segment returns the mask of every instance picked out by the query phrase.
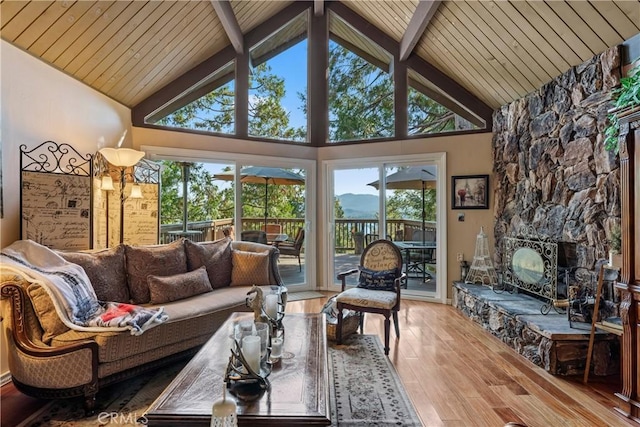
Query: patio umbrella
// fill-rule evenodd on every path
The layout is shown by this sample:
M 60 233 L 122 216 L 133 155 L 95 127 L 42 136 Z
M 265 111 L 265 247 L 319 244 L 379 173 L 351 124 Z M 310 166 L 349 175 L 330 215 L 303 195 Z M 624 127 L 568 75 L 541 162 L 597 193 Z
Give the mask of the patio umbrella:
M 298 174 L 281 168 L 253 166 L 251 166 L 241 168 L 241 183 L 250 183 L 265 184 L 265 203 L 264 220 L 266 229 L 268 214 L 268 185 L 301 185 L 305 183 L 305 178 Z M 216 179 L 233 181 L 235 177 L 235 170 L 220 173 L 213 176 Z
M 387 189 L 410 189 L 422 191 L 422 239 L 424 245 L 425 235 L 425 223 L 426 219 L 425 202 L 425 189 L 436 189 L 436 166 L 412 166 L 407 168 L 399 170 L 392 174 L 388 175 L 385 179 Z M 378 189 L 379 185 L 379 180 L 366 184 Z

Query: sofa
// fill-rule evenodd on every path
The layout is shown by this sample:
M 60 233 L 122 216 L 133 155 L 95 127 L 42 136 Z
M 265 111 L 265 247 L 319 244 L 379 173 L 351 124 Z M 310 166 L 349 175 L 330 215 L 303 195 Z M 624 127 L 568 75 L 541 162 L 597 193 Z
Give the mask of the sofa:
M 124 245 L 98 251 L 56 252 L 67 261 L 81 266 L 89 279 L 99 301 L 125 302 L 151 308 L 162 307 L 169 319 L 135 336 L 129 331 L 81 331 L 70 328 L 61 321 L 50 296 L 41 285 L 5 267 L 1 271 L 0 282 L 2 299 L 3 327 L 8 343 L 8 362 L 13 382 L 21 392 L 34 397 L 47 399 L 84 396 L 86 410 L 91 411 L 95 404 L 96 393 L 104 386 L 192 355 L 207 341 L 233 311 L 250 311 L 246 303 L 247 293 L 253 285 L 262 286 L 265 293 L 284 289 L 277 267 L 278 250 L 274 247 L 252 242 L 235 241 L 226 238 L 213 242 L 196 243 L 183 239 L 168 244 L 139 247 Z

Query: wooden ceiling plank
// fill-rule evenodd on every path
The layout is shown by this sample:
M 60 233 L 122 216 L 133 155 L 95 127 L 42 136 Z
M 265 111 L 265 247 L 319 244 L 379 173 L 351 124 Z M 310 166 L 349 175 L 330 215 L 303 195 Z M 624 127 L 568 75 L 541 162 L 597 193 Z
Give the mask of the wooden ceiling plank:
M 382 31 L 386 32 L 390 36 L 399 43 L 404 35 L 418 4 L 418 1 L 395 1 L 379 3 L 382 13 L 378 13 L 365 2 L 356 2 L 363 3 L 362 9 L 375 21 L 371 21 Z
M 135 26 L 130 33 L 126 34 L 116 45 L 117 41 L 115 37 L 102 47 L 99 51 L 95 53 L 95 57 L 103 56 L 103 60 L 89 68 L 86 63 L 76 74 L 81 77 L 85 83 L 95 87 L 95 82 L 101 75 L 114 73 L 106 71 L 116 69 L 135 54 L 136 48 L 151 36 L 157 34 L 160 29 L 165 25 L 169 25 L 170 21 L 170 15 L 174 15 L 179 8 L 172 8 L 178 3 L 174 2 L 158 2 L 154 4 L 154 8 L 143 15 L 144 19 Z M 124 31 L 120 31 L 118 35 L 124 35 Z M 139 13 L 144 13 L 145 7 Z M 171 10 L 171 14 L 167 13 Z
M 167 26 L 183 18 L 186 14 L 187 6 L 187 2 L 173 2 L 169 10 L 150 27 L 146 30 L 144 34 L 128 47 L 124 55 L 119 55 L 117 59 L 106 69 L 97 75 L 90 73 L 85 80 L 93 87 L 103 90 L 106 88 L 106 84 L 112 79 L 118 79 L 129 72 L 134 65 L 145 55 L 145 51 L 160 41 L 162 37 L 162 30 L 168 28 Z
M 526 2 L 533 10 L 535 10 L 542 19 L 549 24 L 549 25 L 560 38 L 565 41 L 567 45 L 575 52 L 582 62 L 592 57 L 593 53 L 589 48 L 575 33 L 572 28 L 567 25 L 545 2 L 540 1 Z
M 534 61 L 540 65 L 545 73 L 549 76 L 549 80 L 567 70 L 558 66 L 547 58 L 540 50 L 536 44 L 530 39 L 528 34 L 520 29 L 518 25 L 511 20 L 511 18 L 504 13 L 496 3 L 500 2 L 492 1 L 490 2 L 484 2 L 480 5 L 495 17 L 495 19 L 502 23 L 504 28 L 512 35 L 519 45 L 523 47 L 534 60 Z
M 399 56 L 400 61 L 406 60 L 413 50 L 438 8 L 442 0 L 421 0 L 418 5 L 400 42 L 400 52 Z
M 589 49 L 590 53 L 589 57 L 584 59 L 586 60 L 598 53 L 602 52 L 609 47 L 605 44 L 567 3 L 563 1 L 552 1 L 547 3 L 551 8 L 582 41 Z
M 244 37 L 234 13 L 228 0 L 211 0 L 211 3 L 224 29 L 226 34 L 235 50 L 237 54 L 242 54 L 244 49 Z
M 595 1 L 591 0 L 591 4 L 603 17 L 619 35 L 624 40 L 628 39 L 636 34 L 640 31 L 640 3 L 637 3 L 635 9 L 638 13 L 635 21 L 616 5 L 616 3 L 612 2 Z
M 637 26 L 640 26 L 640 7 L 639 5 L 640 1 L 618 0 L 614 0 L 613 2 L 629 19 L 633 23 Z
M 486 25 L 479 15 L 465 3 L 453 2 L 446 5 L 454 11 L 456 17 L 472 30 L 476 35 L 485 41 L 485 45 L 492 55 L 507 68 L 514 77 L 525 87 L 535 88 L 539 87 L 545 83 L 536 73 L 534 73 L 518 54 L 496 33 L 490 25 Z
M 375 66 L 380 69 L 386 73 L 390 72 L 391 65 L 390 62 L 384 62 L 375 57 L 346 39 L 344 39 L 337 35 L 332 33 L 330 36 L 330 40 L 336 43 L 344 48 L 348 50 L 357 56 Z
M 520 1 L 510 3 L 510 5 L 516 8 L 521 14 L 547 41 L 566 61 L 569 64 L 573 66 L 582 62 L 581 58 L 575 53 L 562 37 L 559 36 L 554 30 L 531 6 L 529 2 Z
M 274 18 L 280 12 L 292 5 L 296 1 L 248 1 L 240 0 L 232 3 L 240 26 L 244 34 L 246 34 L 270 19 Z M 245 5 L 241 14 L 239 8 L 235 5 Z
M 432 22 L 433 26 L 441 31 L 447 41 L 460 58 L 464 58 L 465 66 L 482 78 L 496 93 L 499 93 L 501 98 L 509 99 L 513 97 L 514 88 L 509 87 L 509 89 L 504 87 L 509 84 L 502 78 L 500 82 L 496 77 L 497 71 L 490 65 L 483 63 L 482 58 L 478 59 L 478 55 L 474 48 L 472 43 L 468 40 L 459 32 L 454 23 L 448 20 L 443 14 L 439 14 Z
M 423 57 L 429 58 L 443 70 L 448 70 L 447 75 L 456 80 L 458 83 L 477 96 L 491 107 L 495 109 L 504 104 L 503 99 L 498 97 L 495 92 L 488 90 L 486 85 L 483 81 L 479 80 L 479 76 L 464 65 L 453 56 L 455 52 L 450 51 L 450 46 L 441 42 L 444 38 L 442 37 L 429 38 L 430 43 L 422 43 L 418 45 L 418 50 L 423 52 L 427 55 L 419 55 Z
M 155 93 L 163 87 L 170 83 L 170 79 L 166 76 L 182 75 L 192 69 L 192 64 L 183 60 L 177 56 L 165 64 L 164 68 L 158 70 L 159 74 L 165 76 L 163 79 L 151 79 L 147 86 L 138 91 L 132 90 L 132 96 L 130 101 L 132 105 L 136 105 L 143 100 L 147 98 L 149 94 Z M 190 57 L 194 56 L 200 59 L 205 55 L 208 50 L 209 40 L 204 38 L 197 44 L 190 44 L 191 49 L 185 47 L 185 53 Z M 198 63 L 204 62 L 201 59 Z
M 529 68 L 536 77 L 539 82 L 545 83 L 554 78 L 534 58 L 526 48 L 519 43 L 515 36 L 508 31 L 503 24 L 502 20 L 497 19 L 491 12 L 478 2 L 469 2 L 464 4 L 469 7 L 478 15 L 478 19 L 482 21 L 495 32 L 502 41 L 508 46 L 510 51 L 513 52 L 516 57 L 520 58 L 525 67 Z M 513 25 L 506 24 L 509 27 L 513 27 Z
M 598 36 L 608 47 L 614 46 L 624 41 L 621 37 L 615 30 L 600 14 L 591 4 L 585 1 L 581 1 L 569 0 L 568 4 Z
M 35 41 L 52 25 L 73 6 L 74 3 L 64 2 L 55 2 L 49 7 L 28 26 L 14 42 L 14 44 L 24 47 L 29 50 Z
M 136 104 L 131 101 L 140 98 L 144 99 L 149 94 L 154 92 L 153 87 L 161 86 L 175 74 L 168 73 L 167 71 L 174 67 L 176 63 L 183 63 L 187 68 L 191 67 L 200 62 L 193 59 L 186 60 L 185 58 L 190 58 L 189 54 L 196 51 L 200 48 L 199 44 L 211 43 L 206 30 L 211 21 L 206 14 L 202 14 L 185 28 L 182 34 L 191 35 L 191 38 L 182 37 L 171 51 L 177 54 L 160 58 L 160 60 L 153 64 L 153 67 L 144 71 L 141 78 L 137 78 L 126 88 L 126 92 L 119 95 L 122 96 L 126 95 L 129 103 Z M 194 35 L 205 35 L 208 37 L 195 38 Z M 157 78 L 157 76 L 167 76 L 162 78 Z
M 186 2 L 188 6 L 186 15 L 183 19 L 174 21 L 176 23 L 166 35 L 149 49 L 145 47 L 146 52 L 135 65 L 131 70 L 115 81 L 113 86 L 109 90 L 107 84 L 104 89 L 114 98 L 119 99 L 126 94 L 130 93 L 140 76 L 145 76 L 153 70 L 159 62 L 166 58 L 168 52 L 178 52 L 185 35 L 187 34 L 187 28 L 192 28 L 193 25 L 205 19 L 207 15 L 206 8 L 212 9 L 205 2 Z
M 12 20 L 23 8 L 27 6 L 28 1 L 12 1 L 2 0 L 0 3 L 0 30 Z
M 450 44 L 446 41 L 446 37 L 441 33 L 440 29 L 430 25 L 425 36 L 418 45 L 416 52 L 420 57 L 429 58 L 441 69 L 453 79 L 454 77 L 457 82 L 471 92 L 475 93 L 481 99 L 494 109 L 502 104 L 502 100 L 497 97 L 494 92 L 490 91 L 485 83 L 477 73 L 471 71 L 470 67 L 466 67 L 458 58 L 454 56 L 455 53 L 451 48 Z M 424 76 L 424 73 L 420 73 L 428 80 L 429 76 Z M 447 90 L 439 89 L 445 93 Z
M 54 2 L 50 1 L 31 1 L 23 8 L 7 23 L 2 28 L 2 38 L 13 43 L 14 43 L 30 24 L 42 14 Z M 25 46 L 18 46 L 25 49 Z
M 30 46 L 29 51 L 36 56 L 40 56 L 66 32 L 74 25 L 76 21 L 82 17 L 91 7 L 94 3 L 87 1 L 75 1 L 57 21 L 48 27 L 44 33 Z
M 478 62 L 486 61 L 489 64 L 497 71 L 504 80 L 510 82 L 509 86 L 521 97 L 525 95 L 535 88 L 502 54 L 495 46 L 489 38 L 460 10 L 455 8 L 455 3 L 450 3 L 445 7 L 441 7 L 441 15 L 452 23 L 457 31 L 475 48 L 478 53 L 477 58 Z
M 103 14 L 107 13 L 110 8 L 114 6 L 116 2 L 109 0 L 100 1 L 91 5 L 90 9 L 76 19 L 68 29 L 56 40 L 49 45 L 41 56 L 44 60 L 55 65 L 57 60 L 64 52 L 71 45 L 87 31 Z
M 572 66 L 563 55 L 559 54 L 554 45 L 550 44 L 541 33 L 541 29 L 531 25 L 515 7 L 511 2 L 498 1 L 494 3 L 501 9 L 522 32 L 526 34 L 533 43 L 548 60 L 555 65 L 560 74 L 568 69 Z
M 100 59 L 95 52 L 102 52 L 103 46 L 112 46 L 112 44 L 116 44 L 130 32 L 141 21 L 137 14 L 141 10 L 150 7 L 150 2 L 130 2 L 124 10 L 119 14 L 113 17 L 101 31 L 90 41 L 85 45 L 81 51 L 68 61 L 64 67 L 65 71 L 74 75 L 86 64 L 90 66 L 96 65 Z M 117 41 L 114 43 L 114 37 Z
M 105 10 L 97 9 L 98 15 L 75 40 L 67 41 L 70 43 L 64 45 L 60 55 L 52 62 L 62 70 L 72 61 L 84 51 L 87 46 L 95 42 L 96 37 L 107 27 L 112 20 L 117 18 L 124 9 L 128 6 L 128 2 L 121 2 L 115 1 Z M 47 51 L 45 55 L 49 52 Z

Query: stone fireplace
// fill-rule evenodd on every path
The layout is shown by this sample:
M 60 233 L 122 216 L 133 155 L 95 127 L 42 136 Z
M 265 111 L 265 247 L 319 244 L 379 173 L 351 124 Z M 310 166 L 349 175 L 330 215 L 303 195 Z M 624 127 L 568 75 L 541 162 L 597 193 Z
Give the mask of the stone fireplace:
M 620 48 L 614 47 L 569 70 L 527 96 L 503 106 L 494 113 L 493 129 L 494 193 L 494 231 L 496 246 L 492 251 L 496 270 L 504 270 L 504 238 L 517 235 L 519 229 L 534 229 L 542 238 L 571 247 L 571 260 L 565 260 L 566 267 L 559 268 L 558 282 L 565 282 L 564 297 L 571 301 L 570 294 L 583 296 L 593 294 L 600 265 L 608 262 L 609 241 L 621 222 L 619 159 L 616 153 L 605 150 L 603 133 L 607 125 L 607 111 L 612 107 L 611 90 L 620 82 Z M 500 294 L 485 286 L 454 283 L 453 296 L 454 304 L 459 310 L 533 362 L 555 374 L 578 374 L 584 370 L 589 331 L 572 327 L 567 314 L 552 310 L 547 315 L 539 312 L 540 301 L 522 293 Z M 602 375 L 614 373 L 619 367 L 619 345 L 616 337 L 599 334 L 596 339 L 594 373 Z

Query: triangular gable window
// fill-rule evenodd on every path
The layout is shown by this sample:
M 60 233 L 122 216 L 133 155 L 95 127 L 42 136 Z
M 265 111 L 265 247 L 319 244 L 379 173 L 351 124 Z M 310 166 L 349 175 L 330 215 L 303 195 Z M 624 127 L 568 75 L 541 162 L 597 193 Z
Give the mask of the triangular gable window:
M 235 63 L 232 62 L 217 70 L 206 79 L 199 84 L 190 89 L 188 93 L 182 95 L 175 101 L 166 106 L 147 119 L 147 122 L 164 126 L 206 131 L 233 135 L 235 122 Z
M 463 112 L 461 108 L 418 73 L 410 69 L 408 71 L 409 88 L 407 93 L 408 97 L 408 135 L 430 134 L 434 134 L 453 131 L 479 129 L 475 124 L 457 114 L 442 104 L 446 104 L 452 108 L 457 110 L 464 114 L 469 114 Z

